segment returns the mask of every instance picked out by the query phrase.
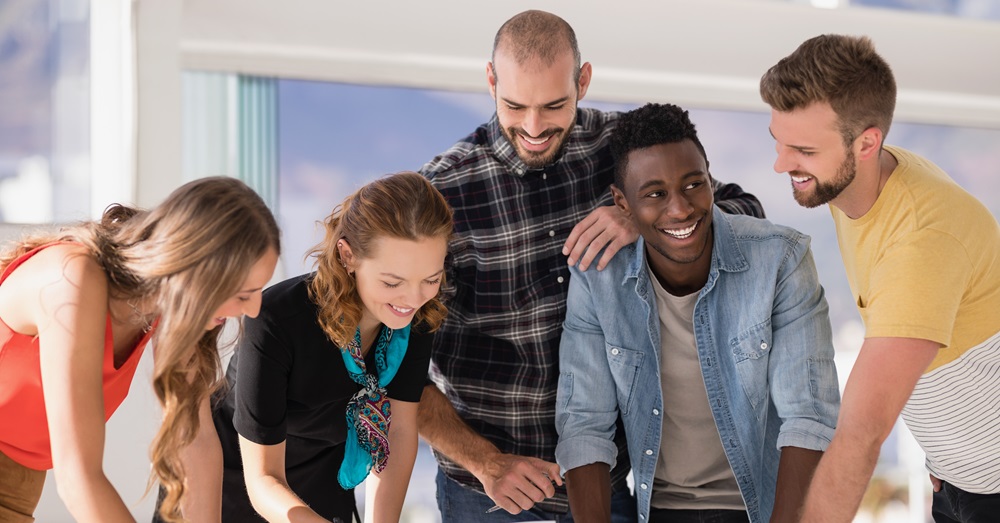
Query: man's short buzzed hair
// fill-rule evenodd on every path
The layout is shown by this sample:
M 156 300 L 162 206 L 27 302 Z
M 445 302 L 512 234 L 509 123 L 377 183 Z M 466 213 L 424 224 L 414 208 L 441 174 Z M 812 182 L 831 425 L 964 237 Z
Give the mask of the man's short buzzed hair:
M 571 50 L 574 58 L 574 82 L 579 83 L 581 57 L 574 30 L 565 20 L 553 14 L 538 10 L 529 10 L 520 13 L 506 21 L 500 28 L 495 36 L 492 58 L 495 62 L 496 52 L 501 46 L 519 66 L 533 60 L 538 60 L 545 65 L 551 65 L 565 50 Z

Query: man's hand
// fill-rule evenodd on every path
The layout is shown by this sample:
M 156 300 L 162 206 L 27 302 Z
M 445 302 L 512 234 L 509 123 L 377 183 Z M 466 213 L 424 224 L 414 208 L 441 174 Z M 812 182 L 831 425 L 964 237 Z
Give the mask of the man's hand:
M 559 474 L 559 465 L 531 457 L 523 457 L 511 454 L 498 453 L 485 463 L 475 474 L 483 485 L 487 495 L 502 508 L 512 514 L 531 509 L 534 504 L 555 495 L 554 483 L 562 486 L 563 482 Z
M 583 271 L 587 269 L 601 250 L 606 249 L 597 266 L 597 270 L 603 270 L 618 251 L 624 246 L 634 242 L 638 239 L 638 232 L 631 220 L 621 209 L 613 205 L 598 207 L 576 225 L 571 232 L 562 250 L 563 254 L 568 256 L 569 265 L 576 265 L 579 260 L 578 268 Z
M 943 487 L 943 481 L 929 473 L 929 478 L 932 484 L 933 492 L 940 492 Z

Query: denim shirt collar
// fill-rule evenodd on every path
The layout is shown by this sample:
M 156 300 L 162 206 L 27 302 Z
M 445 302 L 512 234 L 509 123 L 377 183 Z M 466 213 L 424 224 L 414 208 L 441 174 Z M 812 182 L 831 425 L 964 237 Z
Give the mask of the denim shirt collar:
M 732 225 L 729 221 L 727 215 L 717 207 L 713 208 L 713 230 L 714 234 L 712 258 L 709 276 L 702 293 L 710 289 L 718 277 L 719 271 L 734 272 L 741 272 L 749 269 L 749 264 L 736 240 Z M 640 295 L 644 295 L 645 279 L 648 274 L 644 243 L 644 239 L 640 236 L 634 247 L 629 263 L 626 269 L 623 285 L 631 278 L 638 279 L 636 290 Z

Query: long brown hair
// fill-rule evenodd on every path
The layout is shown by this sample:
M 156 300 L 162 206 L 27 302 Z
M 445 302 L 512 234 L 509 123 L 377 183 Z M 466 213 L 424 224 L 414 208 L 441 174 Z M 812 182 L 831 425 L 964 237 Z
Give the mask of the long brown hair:
M 178 454 L 198 434 L 198 406 L 223 383 L 217 341 L 221 326 L 206 332 L 205 327 L 215 310 L 239 290 L 251 268 L 268 249 L 280 250 L 278 225 L 262 199 L 250 188 L 235 178 L 216 177 L 194 180 L 173 191 L 159 206 L 149 212 L 118 205 L 109 207 L 100 221 L 85 223 L 58 233 L 25 238 L 0 258 L 0 269 L 32 248 L 56 240 L 73 241 L 85 245 L 107 274 L 110 297 L 118 299 L 143 299 L 155 303 L 161 317 L 151 342 L 154 348 L 153 388 L 163 408 L 163 421 L 151 446 L 152 474 L 166 490 L 160 513 L 166 522 L 184 521 L 179 509 L 184 492 L 184 471 Z
M 329 339 L 338 346 L 345 347 L 352 340 L 362 315 L 363 305 L 354 279 L 341 264 L 336 243 L 341 239 L 347 240 L 355 256 L 364 259 L 371 255 L 374 242 L 383 236 L 415 241 L 425 238 L 443 238 L 450 240 L 453 228 L 452 211 L 441 194 L 419 174 L 412 172 L 402 172 L 383 177 L 366 185 L 343 201 L 324 222 L 325 238 L 308 253 L 315 257 L 316 273 L 309 286 L 310 297 L 319 307 L 318 321 Z M 428 331 L 436 330 L 448 311 L 437 295 L 421 307 L 414 316 L 414 324 L 425 323 Z M 442 287 L 446 284 L 442 276 Z

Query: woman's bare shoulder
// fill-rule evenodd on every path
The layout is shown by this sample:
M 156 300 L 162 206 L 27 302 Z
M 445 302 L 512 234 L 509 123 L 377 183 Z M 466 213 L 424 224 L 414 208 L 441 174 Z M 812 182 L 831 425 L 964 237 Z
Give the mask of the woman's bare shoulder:
M 91 251 L 82 245 L 66 243 L 49 246 L 33 255 L 11 272 L 0 287 L 0 317 L 15 331 L 24 333 L 34 330 L 41 314 L 47 314 L 59 306 L 68 304 L 98 307 L 103 310 L 107 305 L 107 294 L 108 284 L 106 274 Z

